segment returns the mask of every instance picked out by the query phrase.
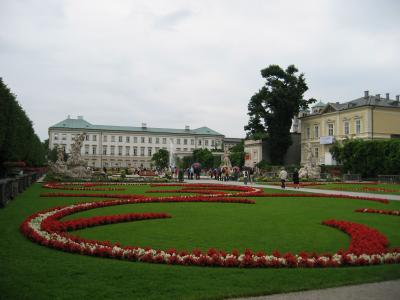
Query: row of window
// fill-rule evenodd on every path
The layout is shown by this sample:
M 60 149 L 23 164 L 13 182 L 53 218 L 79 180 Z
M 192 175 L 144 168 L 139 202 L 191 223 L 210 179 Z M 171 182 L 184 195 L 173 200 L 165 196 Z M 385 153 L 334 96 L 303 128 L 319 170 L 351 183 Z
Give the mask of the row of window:
M 141 143 L 146 143 L 146 137 L 136 137 L 125 136 L 125 140 L 123 136 L 110 136 L 110 142 L 116 142 L 116 138 L 118 138 L 118 142 L 122 142 L 129 143 L 131 142 L 136 143 L 140 140 Z M 179 145 L 183 144 L 184 145 L 195 145 L 195 139 L 179 138 L 174 139 L 175 144 Z M 207 146 L 211 145 L 212 147 L 219 146 L 220 141 L 211 140 L 205 139 L 204 141 L 204 145 Z M 162 144 L 167 144 L 167 138 L 154 137 L 155 144 L 160 144 L 162 141 Z M 97 135 L 86 135 L 86 141 L 97 141 Z M 108 142 L 109 136 L 103 134 L 103 142 Z M 55 132 L 54 137 L 54 141 L 59 141 L 59 134 Z M 153 143 L 153 137 L 147 137 L 147 143 Z M 66 141 L 66 134 L 61 134 L 61 140 Z M 198 145 L 201 146 L 202 144 L 202 139 L 198 139 Z M 76 135 L 72 135 L 72 139 L 73 137 Z
M 132 155 L 133 156 L 138 156 L 139 151 L 140 149 L 140 156 L 145 156 L 145 152 L 148 156 L 152 156 L 153 152 L 153 148 L 151 147 L 147 147 L 147 151 L 146 153 L 146 147 L 132 147 L 132 153 L 131 151 L 131 147 L 129 146 L 125 146 L 125 151 L 123 154 L 123 146 L 117 146 L 119 147 L 111 146 L 109 147 L 105 145 L 102 148 L 102 154 L 105 155 L 117 155 L 121 156 L 123 155 L 128 156 Z M 84 154 L 87 155 L 91 154 L 92 155 L 97 155 L 97 146 L 95 145 L 91 146 L 91 149 L 89 145 L 85 145 L 84 148 Z M 176 151 L 194 151 L 194 148 L 186 148 L 180 149 L 182 148 L 176 148 Z M 160 147 L 154 147 L 156 153 L 160 150 Z M 166 149 L 168 148 L 164 147 L 161 149 L 168 150 Z
M 356 119 L 355 122 L 355 134 L 360 134 L 361 132 L 361 121 L 360 119 Z M 344 135 L 349 135 L 350 133 L 350 125 L 348 121 L 345 121 L 343 125 L 344 125 Z M 328 123 L 328 136 L 334 136 L 334 124 L 332 123 Z M 314 127 L 314 139 L 319 138 L 319 127 L 320 126 L 316 125 Z M 310 139 L 310 127 L 307 127 L 306 130 L 306 139 Z

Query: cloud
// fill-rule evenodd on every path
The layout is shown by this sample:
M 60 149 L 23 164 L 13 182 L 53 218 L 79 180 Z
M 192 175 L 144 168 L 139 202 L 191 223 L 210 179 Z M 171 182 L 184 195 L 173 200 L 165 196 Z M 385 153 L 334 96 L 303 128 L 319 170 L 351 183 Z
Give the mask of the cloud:
M 189 125 L 193 128 L 205 125 L 230 137 L 244 137 L 243 127 L 247 122 L 247 105 L 250 98 L 264 83 L 259 71 L 271 64 L 279 64 L 284 68 L 293 63 L 305 74 L 309 89 L 305 96 L 324 101 L 348 101 L 360 96 L 367 89 L 374 93 L 399 94 L 400 78 L 398 74 L 400 63 L 397 55 L 400 44 L 400 19 L 395 16 L 400 7 L 397 1 L 358 1 L 330 0 L 286 1 L 242 0 L 200 1 L 177 0 L 165 1 L 95 0 L 25 1 L 3 0 L 0 5 L 0 73 L 34 123 L 35 129 L 42 139 L 46 138 L 48 127 L 70 115 L 83 115 L 90 123 L 139 126 L 146 121 L 148 126 L 179 128 Z
M 174 29 L 180 24 L 194 15 L 195 14 L 191 11 L 187 9 L 179 9 L 172 12 L 163 15 L 158 17 L 155 21 L 155 28 L 159 29 L 168 30 L 172 30 Z

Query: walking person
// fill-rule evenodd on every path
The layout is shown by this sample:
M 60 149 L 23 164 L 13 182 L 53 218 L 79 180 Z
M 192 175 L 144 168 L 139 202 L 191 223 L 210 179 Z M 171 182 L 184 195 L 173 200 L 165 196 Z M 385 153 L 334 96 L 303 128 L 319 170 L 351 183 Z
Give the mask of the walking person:
M 279 177 L 281 181 L 281 188 L 284 189 L 285 189 L 286 186 L 285 185 L 286 179 L 287 181 L 287 176 L 288 176 L 287 172 L 284 167 L 280 170 Z
M 247 185 L 248 177 L 248 171 L 247 170 L 243 170 L 243 181 L 245 185 Z
M 295 188 L 298 189 L 300 188 L 299 183 L 299 173 L 297 169 L 298 168 L 295 168 L 293 174 L 293 183 Z

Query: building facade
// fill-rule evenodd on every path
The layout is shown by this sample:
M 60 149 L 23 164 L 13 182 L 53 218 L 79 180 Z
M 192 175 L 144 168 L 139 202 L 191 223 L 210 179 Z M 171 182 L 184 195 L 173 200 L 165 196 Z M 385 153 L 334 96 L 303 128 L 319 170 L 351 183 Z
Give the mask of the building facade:
M 370 96 L 368 91 L 365 91 L 364 96 L 348 102 L 342 103 L 337 102 L 324 104 L 320 102 L 312 108 L 311 114 L 301 117 L 301 163 L 305 164 L 307 153 L 306 149 L 310 147 L 319 164 L 332 165 L 336 164 L 329 151 L 335 141 L 342 141 L 346 139 L 358 138 L 366 140 L 400 138 L 400 105 L 399 96 L 396 96 L 396 100 L 391 100 L 388 93 L 384 99 L 378 94 L 374 96 Z
M 211 150 L 216 149 L 222 150 L 224 135 L 221 134 L 207 127 L 192 129 L 188 126 L 183 129 L 155 128 L 148 127 L 143 123 L 141 127 L 116 126 L 102 125 L 94 125 L 85 120 L 81 115 L 76 119 L 68 118 L 54 125 L 49 128 L 49 148 L 52 149 L 57 146 L 64 148 L 66 153 L 70 152 L 74 137 L 84 132 L 87 134 L 81 152 L 82 156 L 91 167 L 110 167 L 114 168 L 123 167 L 139 168 L 138 167 L 150 168 L 152 155 L 160 149 L 164 149 L 178 157 L 190 156 L 195 149 L 204 148 Z

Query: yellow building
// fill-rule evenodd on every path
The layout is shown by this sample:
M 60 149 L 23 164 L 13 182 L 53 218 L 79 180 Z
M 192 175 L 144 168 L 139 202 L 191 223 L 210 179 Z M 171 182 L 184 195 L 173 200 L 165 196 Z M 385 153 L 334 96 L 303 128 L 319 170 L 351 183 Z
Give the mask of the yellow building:
M 307 154 L 306 148 L 310 146 L 314 157 L 319 164 L 331 165 L 335 163 L 329 151 L 332 145 L 336 141 L 341 141 L 347 138 L 359 138 L 367 140 L 400 138 L 400 105 L 399 96 L 396 96 L 396 100 L 391 100 L 388 93 L 384 99 L 378 94 L 375 96 L 370 96 L 367 90 L 363 97 L 344 103 L 329 103 L 325 104 L 320 102 L 313 107 L 311 113 L 300 118 L 301 124 L 301 163 L 304 164 L 306 160 Z

